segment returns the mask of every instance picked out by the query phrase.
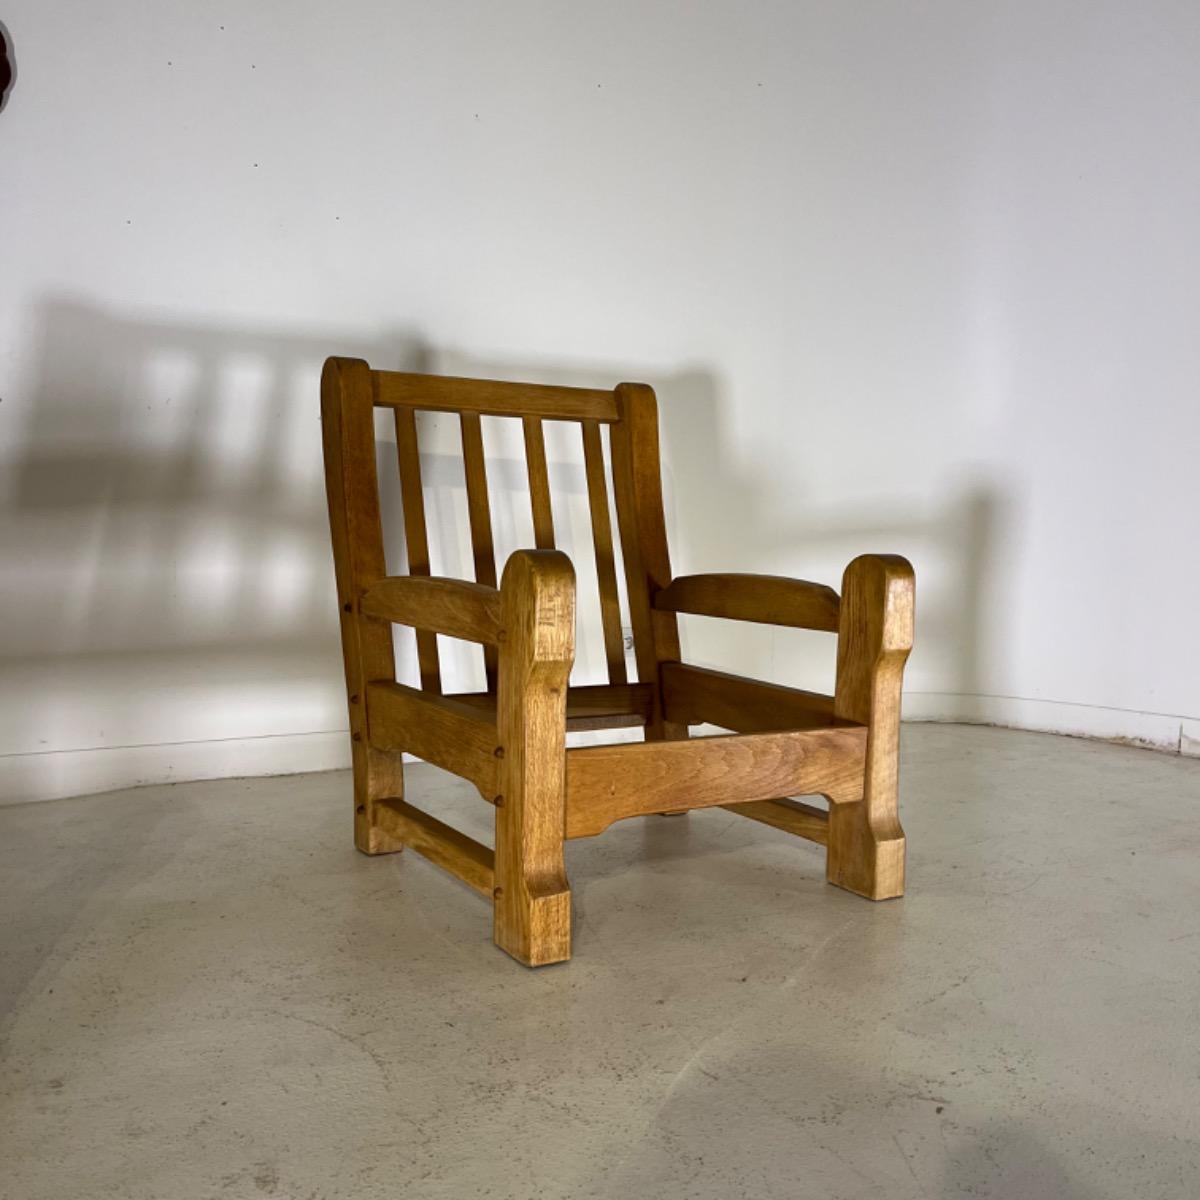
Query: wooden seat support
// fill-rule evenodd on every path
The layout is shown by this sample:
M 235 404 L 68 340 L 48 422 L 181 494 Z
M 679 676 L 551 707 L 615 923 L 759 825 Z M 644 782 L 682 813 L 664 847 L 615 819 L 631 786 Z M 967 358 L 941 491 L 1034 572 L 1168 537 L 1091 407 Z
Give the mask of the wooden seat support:
M 565 839 L 597 835 L 617 819 L 717 806 L 825 846 L 828 881 L 873 900 L 900 896 L 904 886 L 904 837 L 898 819 L 897 776 L 901 675 L 912 642 L 913 572 L 902 557 L 865 554 L 846 567 L 840 595 L 824 585 L 766 575 L 671 575 L 663 516 L 655 396 L 644 384 L 622 384 L 611 391 L 373 371 L 360 360 L 331 358 L 321 378 L 327 489 L 350 718 L 356 848 L 371 856 L 413 848 L 493 902 L 495 943 L 530 967 L 566 960 L 571 955 L 571 895 L 562 856 Z M 681 662 L 678 613 L 768 623 L 837 633 L 836 684 L 832 696 L 766 683 Z M 556 546 L 543 424 L 547 418 L 580 426 L 593 536 L 607 682 L 569 686 L 575 654 L 576 581 L 572 563 Z M 470 582 L 431 575 L 416 414 L 424 410 L 459 414 L 475 577 Z M 521 420 L 536 547 L 512 553 L 498 582 L 487 489 L 482 416 Z M 473 840 L 405 799 L 402 760 L 406 752 L 469 780 L 495 809 L 495 849 Z M 373 419 L 376 407 L 393 409 L 409 572 L 400 577 L 385 570 Z M 481 645 L 487 691 L 443 695 L 438 635 Z M 605 454 L 606 431 L 638 680 L 630 682 L 625 660 Z M 397 683 L 392 625 L 414 629 L 420 687 Z M 643 742 L 567 748 L 569 730 L 642 727 Z M 719 737 L 690 737 L 696 724 L 729 730 Z M 791 797 L 824 796 L 827 809 Z

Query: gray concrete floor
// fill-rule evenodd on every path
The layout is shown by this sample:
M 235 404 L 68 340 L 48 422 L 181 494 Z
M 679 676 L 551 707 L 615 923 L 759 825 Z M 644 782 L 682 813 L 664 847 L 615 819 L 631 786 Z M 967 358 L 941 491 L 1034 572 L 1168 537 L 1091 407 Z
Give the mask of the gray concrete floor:
M 1200 763 L 1134 749 L 983 728 L 914 725 L 905 731 L 903 789 L 910 866 L 908 898 L 876 906 L 824 885 L 819 848 L 722 811 L 630 821 L 568 848 L 576 914 L 574 962 L 530 973 L 491 947 L 487 905 L 414 854 L 368 859 L 352 851 L 346 774 L 186 784 L 0 810 L 3 1090 L 0 1194 L 7 1200 L 254 1198 L 822 1198 L 1014 1197 L 1018 1200 L 1200 1196 Z M 483 837 L 491 810 L 446 775 L 417 766 L 409 794 Z

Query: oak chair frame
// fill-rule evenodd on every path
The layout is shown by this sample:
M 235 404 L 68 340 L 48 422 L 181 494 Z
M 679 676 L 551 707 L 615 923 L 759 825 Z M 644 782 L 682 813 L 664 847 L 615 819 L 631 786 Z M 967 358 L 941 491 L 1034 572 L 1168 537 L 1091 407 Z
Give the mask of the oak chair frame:
M 819 584 L 767 575 L 671 575 L 661 490 L 656 395 L 645 384 L 623 383 L 610 391 L 376 371 L 359 359 L 330 358 L 321 377 L 326 479 L 352 737 L 355 846 L 369 856 L 413 848 L 494 902 L 494 942 L 531 967 L 567 960 L 571 953 L 571 901 L 563 854 L 564 840 L 595 835 L 622 818 L 718 806 L 826 846 L 827 881 L 874 901 L 899 897 L 904 889 L 905 838 L 898 817 L 897 777 L 901 676 L 912 643 L 914 580 L 911 564 L 896 555 L 863 555 L 848 564 L 839 594 Z M 687 613 L 827 631 L 838 635 L 836 685 L 832 697 L 762 682 L 682 663 L 677 614 Z M 609 683 L 570 687 L 575 638 L 575 570 L 555 544 L 542 421 L 550 419 L 581 424 Z M 476 581 L 431 577 L 415 413 L 424 410 L 457 413 L 460 419 Z M 517 418 L 523 422 L 536 548 L 512 553 L 497 584 L 481 425 L 483 415 Z M 448 826 L 404 799 L 402 755 L 405 751 L 469 780 L 495 808 L 495 850 Z M 394 410 L 409 575 L 386 574 L 373 415 L 378 406 Z M 483 693 L 442 694 L 437 634 L 482 644 L 488 687 Z M 608 425 L 612 474 L 638 680 L 627 679 L 601 429 Z M 397 683 L 391 624 L 415 628 L 421 688 Z M 644 742 L 566 748 L 567 730 L 643 726 Z M 708 723 L 731 733 L 690 739 L 689 726 Z M 789 798 L 816 795 L 828 800 L 828 809 Z

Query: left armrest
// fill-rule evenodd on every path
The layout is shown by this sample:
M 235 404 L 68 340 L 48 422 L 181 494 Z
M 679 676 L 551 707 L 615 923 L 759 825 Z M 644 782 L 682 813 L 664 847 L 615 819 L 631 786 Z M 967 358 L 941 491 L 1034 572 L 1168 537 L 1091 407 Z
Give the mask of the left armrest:
M 838 632 L 840 603 L 837 592 L 824 585 L 778 576 L 747 574 L 706 574 L 678 577 L 653 597 L 653 607 L 659 611 L 694 614 L 833 632 Z
M 358 611 L 363 615 L 488 645 L 499 642 L 501 596 L 496 589 L 468 581 L 450 578 L 423 576 L 390 576 L 379 579 L 368 588 L 359 600 Z

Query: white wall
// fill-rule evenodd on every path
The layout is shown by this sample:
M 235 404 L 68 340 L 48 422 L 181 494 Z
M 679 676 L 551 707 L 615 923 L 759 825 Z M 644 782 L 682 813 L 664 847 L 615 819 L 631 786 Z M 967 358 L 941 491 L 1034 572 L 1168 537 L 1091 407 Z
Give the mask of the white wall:
M 643 377 L 661 393 L 676 569 L 750 569 L 838 581 L 844 561 L 867 548 L 903 551 L 918 566 L 919 640 L 908 675 L 910 716 L 982 719 L 1178 745 L 1200 737 L 1196 459 L 1200 443 L 1200 72 L 1200 6 L 1188 2 L 854 3 L 242 3 L 11 0 L 5 14 L 19 73 L 0 125 L 0 428 L 3 579 L 0 788 L 7 799 L 67 794 L 151 779 L 313 768 L 345 761 L 344 714 L 320 471 L 317 372 L 327 352 L 361 354 L 375 364 L 602 384 Z M 828 638 L 691 621 L 684 632 L 693 657 L 816 687 L 829 682 Z M 451 534 L 462 496 L 447 429 L 426 423 L 438 527 Z M 558 442 L 572 525 L 582 520 L 582 479 Z M 508 545 L 521 540 L 523 515 L 501 494 Z M 520 485 L 512 463 L 496 476 L 502 494 Z M 464 562 L 459 534 L 442 564 Z

